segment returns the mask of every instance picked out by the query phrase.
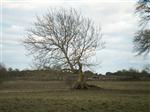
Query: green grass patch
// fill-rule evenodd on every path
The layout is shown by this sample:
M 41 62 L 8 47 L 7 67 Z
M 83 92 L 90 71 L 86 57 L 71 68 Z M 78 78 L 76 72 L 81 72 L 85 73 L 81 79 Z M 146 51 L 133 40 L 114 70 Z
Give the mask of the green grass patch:
M 68 86 L 64 84 L 66 83 L 65 82 L 53 81 L 44 82 L 40 81 L 20 81 L 14 82 L 16 81 L 12 81 L 10 82 L 4 82 L 0 87 L 0 112 L 148 112 L 150 109 L 150 92 L 148 86 L 150 87 L 150 82 L 95 82 L 88 82 L 90 83 L 98 85 L 105 89 L 99 90 L 70 90 Z

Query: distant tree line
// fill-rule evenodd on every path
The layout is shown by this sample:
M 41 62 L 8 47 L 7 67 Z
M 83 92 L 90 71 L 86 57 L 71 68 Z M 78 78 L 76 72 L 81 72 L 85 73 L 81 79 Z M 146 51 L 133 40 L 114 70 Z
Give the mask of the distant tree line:
M 126 70 L 125 69 L 117 71 L 112 73 L 113 72 L 106 72 L 105 76 L 106 74 L 106 78 L 108 75 L 108 77 L 110 76 L 113 77 L 111 76 L 118 77 L 118 81 L 119 79 L 122 80 L 150 80 L 150 72 L 146 69 L 141 70 L 143 71 L 139 71 L 135 69 L 130 68 L 132 69 Z
M 2 81 L 17 80 L 29 80 L 42 81 L 46 81 L 61 80 L 59 81 L 66 80 L 76 80 L 77 76 L 78 75 L 74 74 L 71 72 L 61 69 L 60 70 L 58 66 L 57 69 L 51 68 L 44 69 L 32 70 L 23 70 L 8 68 L 6 68 L 4 64 L 0 64 L 0 83 L 4 82 Z M 141 79 L 141 77 L 149 78 L 150 80 L 150 70 L 148 66 L 147 66 L 141 71 L 139 71 L 135 69 L 124 70 L 120 70 L 115 72 L 106 72 L 106 74 L 101 74 L 95 73 L 91 71 L 84 71 L 85 78 L 88 79 L 96 79 L 100 77 L 105 77 L 103 78 L 111 77 L 130 77 L 130 80 L 137 80 Z M 127 78 L 125 79 L 129 80 Z
M 111 73 L 113 72 L 106 72 L 106 75 L 110 75 L 123 76 L 124 75 L 125 76 L 129 76 L 134 75 L 132 76 L 145 75 L 150 75 L 149 71 L 144 69 L 141 71 L 134 69 L 130 68 L 132 69 L 127 70 L 123 69 L 124 70 L 119 70 L 115 72 Z

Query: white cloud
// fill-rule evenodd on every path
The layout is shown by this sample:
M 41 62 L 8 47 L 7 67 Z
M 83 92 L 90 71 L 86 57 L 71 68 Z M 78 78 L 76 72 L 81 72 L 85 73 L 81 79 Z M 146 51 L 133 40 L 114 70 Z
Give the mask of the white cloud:
M 9 33 L 14 33 L 15 32 L 21 34 L 19 33 L 25 30 L 23 26 L 13 25 L 12 26 L 6 29 L 4 27 L 4 31 L 5 30 Z
M 3 8 L 5 8 L 11 10 L 15 10 L 26 11 L 39 10 L 37 9 L 51 6 L 59 6 L 63 4 L 65 2 L 61 1 L 59 1 L 55 0 L 57 1 L 51 0 L 52 1 L 46 0 L 42 0 L 42 3 L 41 0 L 28 0 L 30 1 L 26 0 L 19 0 L 21 1 L 17 0 L 19 1 L 11 1 L 3 2 Z
M 3 46 L 11 44 L 17 44 L 21 43 L 21 39 L 26 36 L 24 36 L 25 32 L 24 34 L 25 30 L 23 26 L 13 25 L 11 26 L 3 27 L 2 30 L 2 38 L 3 36 L 2 41 Z
M 12 10 L 10 9 L 17 10 L 28 10 L 26 11 L 31 10 L 33 10 L 35 7 L 33 5 L 29 4 L 28 5 L 25 3 L 19 3 L 15 2 L 17 3 L 7 2 L 9 3 L 5 2 L 7 3 L 3 3 L 3 8 L 9 9 Z
M 132 52 L 126 51 L 121 51 L 120 49 L 120 51 L 112 49 L 107 49 L 103 50 L 101 53 L 97 53 L 97 60 L 101 60 L 101 64 L 99 67 L 98 65 L 96 71 L 102 73 L 108 72 L 109 71 L 113 72 L 117 70 L 124 69 L 134 68 L 142 70 L 140 69 L 142 69 L 144 65 L 148 63 L 148 60 L 149 56 L 146 57 L 148 58 L 145 58 L 141 56 L 135 56 Z

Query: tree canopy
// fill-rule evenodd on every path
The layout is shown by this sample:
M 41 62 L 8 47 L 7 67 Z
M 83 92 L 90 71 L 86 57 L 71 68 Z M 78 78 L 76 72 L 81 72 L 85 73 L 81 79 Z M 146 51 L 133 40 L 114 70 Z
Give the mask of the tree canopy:
M 62 66 L 62 68 L 66 68 L 71 70 L 72 71 L 76 70 L 74 69 L 79 69 L 82 65 L 85 66 L 89 66 L 90 64 L 87 60 L 93 55 L 94 55 L 96 49 L 99 45 L 99 48 L 103 48 L 103 43 L 101 40 L 102 35 L 101 34 L 101 28 L 93 23 L 90 19 L 83 16 L 75 10 L 73 9 L 68 10 L 64 9 L 59 9 L 61 10 L 49 10 L 49 12 L 41 17 L 37 17 L 37 21 L 35 22 L 33 27 L 27 31 L 27 36 L 24 42 L 25 45 L 28 50 L 31 51 L 31 54 L 34 54 L 35 60 L 38 60 L 42 66 L 48 66 L 57 64 Z

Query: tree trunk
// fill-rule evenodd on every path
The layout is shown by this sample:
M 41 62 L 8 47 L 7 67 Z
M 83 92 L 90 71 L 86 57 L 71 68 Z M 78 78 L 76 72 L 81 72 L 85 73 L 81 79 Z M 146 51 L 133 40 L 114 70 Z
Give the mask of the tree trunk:
M 88 86 L 85 81 L 83 72 L 82 71 L 82 66 L 83 65 L 79 64 L 79 74 L 77 82 L 73 85 L 74 90 L 75 89 L 87 89 L 88 87 Z
M 84 79 L 84 75 L 82 71 L 80 71 L 79 74 L 78 78 L 78 82 L 84 82 L 85 80 Z

